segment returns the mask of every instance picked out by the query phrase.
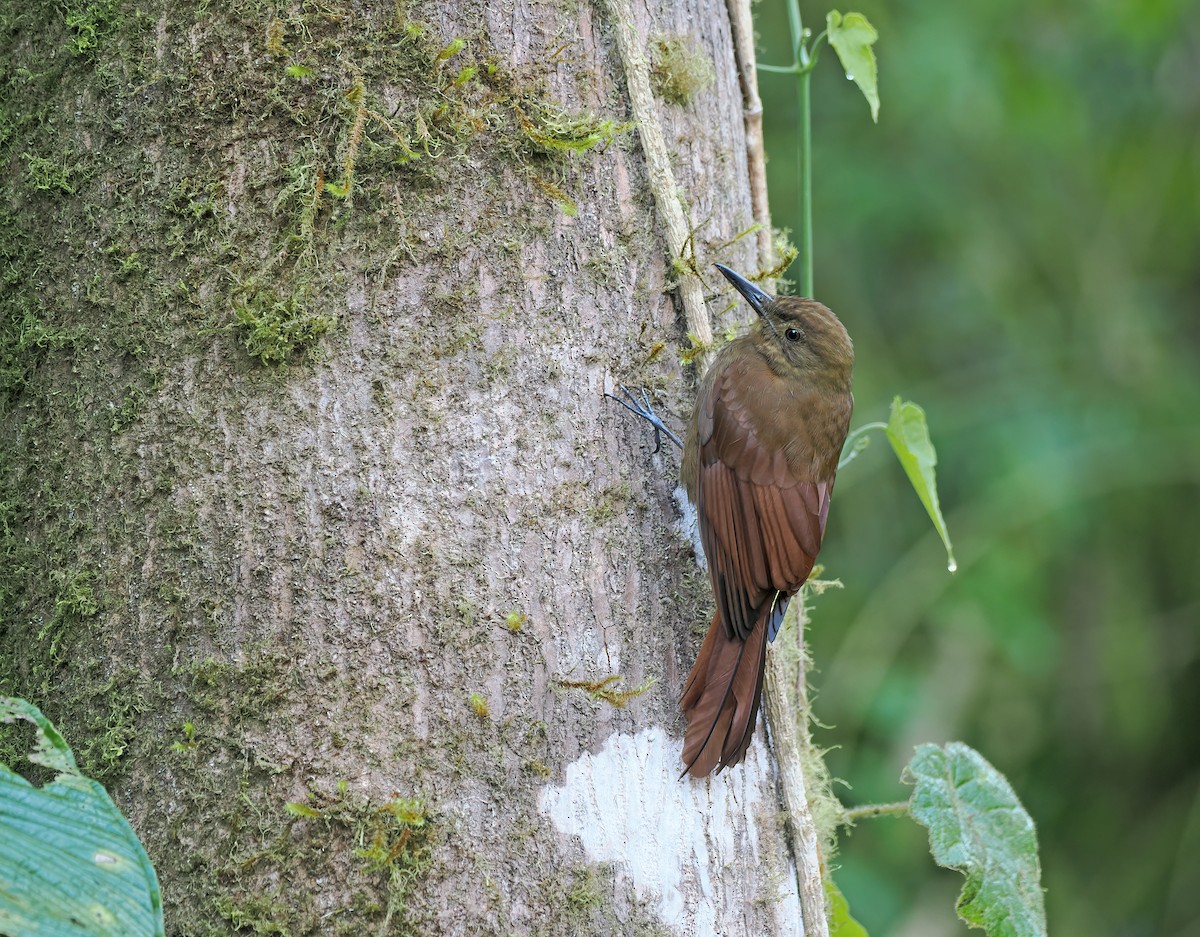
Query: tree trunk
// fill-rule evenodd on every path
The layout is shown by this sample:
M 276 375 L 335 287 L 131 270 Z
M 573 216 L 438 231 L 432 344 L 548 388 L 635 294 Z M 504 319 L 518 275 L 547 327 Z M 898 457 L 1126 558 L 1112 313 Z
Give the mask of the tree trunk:
M 696 270 L 672 266 L 629 102 L 610 6 L 587 4 L 247 4 L 239 5 L 29 3 L 4 15 L 0 62 L 0 250 L 3 552 L 0 690 L 40 704 L 130 816 L 162 878 L 169 933 L 424 934 L 797 933 L 799 918 L 771 763 L 759 736 L 745 764 L 707 782 L 677 781 L 682 724 L 676 702 L 712 608 L 676 503 L 677 456 L 602 394 L 617 382 L 654 387 L 665 412 L 686 414 L 693 387 L 675 287 L 698 274 L 720 330 L 745 316 L 707 273 L 712 260 L 759 271 L 749 192 L 742 105 L 726 10 L 714 0 L 635 8 L 636 31 L 656 59 L 657 107 L 690 224 Z

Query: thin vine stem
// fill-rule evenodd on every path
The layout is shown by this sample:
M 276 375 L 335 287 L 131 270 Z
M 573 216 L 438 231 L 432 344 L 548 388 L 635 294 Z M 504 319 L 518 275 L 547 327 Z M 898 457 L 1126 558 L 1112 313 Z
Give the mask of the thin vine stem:
M 785 66 L 757 65 L 758 69 L 765 72 L 795 75 L 797 80 L 800 144 L 798 150 L 799 208 L 799 241 L 798 250 L 800 295 L 812 298 L 814 294 L 813 253 L 811 108 L 811 72 L 817 60 L 817 54 L 821 44 L 826 38 L 827 31 L 823 31 L 814 39 L 810 48 L 805 42 L 811 35 L 803 26 L 798 0 L 786 0 L 793 57 L 792 65 Z
M 811 73 L 817 61 L 821 46 L 827 40 L 828 30 L 823 30 L 808 44 L 812 32 L 804 28 L 798 0 L 787 0 L 786 6 L 789 24 L 793 62 L 786 66 L 756 65 L 759 71 L 796 76 L 800 141 L 798 149 L 799 219 L 798 254 L 800 295 L 814 298 L 814 250 L 812 190 Z
M 799 7 L 799 0 L 788 0 L 787 7 L 793 54 L 793 66 L 796 70 L 799 119 L 800 144 L 798 155 L 799 162 L 800 216 L 799 250 L 800 276 L 800 295 L 813 298 L 813 236 L 811 195 L 812 189 L 811 142 L 811 69 L 813 62 L 805 44 L 806 36 Z
M 908 815 L 912 809 L 910 801 L 865 805 L 845 810 L 840 819 L 841 824 L 852 824 L 861 819 L 887 815 Z
M 787 9 L 792 40 L 793 62 L 800 65 L 806 64 L 806 55 L 803 44 L 804 34 L 802 20 L 798 0 L 788 0 Z
M 850 447 L 854 445 L 859 438 L 869 431 L 874 430 L 887 430 L 888 426 L 887 422 L 875 421 L 858 427 L 850 433 L 845 440 L 844 447 Z
M 838 467 L 839 472 L 857 457 L 866 445 L 865 434 L 872 430 L 888 430 L 888 424 L 883 422 L 872 422 L 858 427 L 849 434 L 844 444 Z
M 799 250 L 800 270 L 800 296 L 814 298 L 813 268 L 812 160 L 811 135 L 811 67 L 806 67 L 797 78 L 798 86 L 800 137 L 799 168 L 801 229 Z

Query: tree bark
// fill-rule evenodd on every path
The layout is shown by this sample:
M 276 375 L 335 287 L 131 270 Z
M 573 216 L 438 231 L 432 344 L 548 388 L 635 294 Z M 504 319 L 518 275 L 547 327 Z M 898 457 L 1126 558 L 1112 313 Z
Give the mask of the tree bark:
M 708 781 L 677 780 L 682 722 L 675 704 L 712 608 L 676 503 L 677 459 L 602 394 L 619 382 L 653 387 L 664 411 L 685 414 L 692 396 L 678 287 L 699 288 L 720 332 L 746 315 L 706 272 L 714 261 L 759 271 L 748 177 L 741 97 L 724 3 L 633 4 L 634 28 L 652 62 L 657 48 L 692 50 L 658 69 L 695 69 L 693 99 L 655 100 L 689 232 L 687 263 L 673 262 L 631 113 L 610 5 L 589 4 L 256 5 L 245 11 L 164 4 L 28 4 L 4 23 L 0 203 L 3 570 L 0 690 L 38 702 L 127 811 L 161 874 L 169 933 L 797 934 L 799 910 L 771 764 L 760 733 L 745 764 Z

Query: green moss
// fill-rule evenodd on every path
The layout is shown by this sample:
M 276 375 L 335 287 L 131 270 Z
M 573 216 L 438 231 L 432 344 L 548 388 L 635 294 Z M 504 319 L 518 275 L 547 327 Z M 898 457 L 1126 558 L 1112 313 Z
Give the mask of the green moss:
M 132 385 L 127 391 L 118 407 L 114 407 L 112 415 L 111 430 L 114 434 L 122 432 L 137 421 L 140 417 L 146 405 L 146 395 L 140 386 Z
M 623 678 L 619 675 L 608 675 L 610 676 L 592 680 L 580 680 L 557 678 L 553 680 L 556 685 L 565 689 L 581 689 L 594 699 L 604 701 L 617 708 L 623 708 L 633 699 L 643 694 L 655 684 L 655 678 L 651 677 L 638 686 L 627 690 L 617 689 Z
M 287 928 L 275 922 L 287 916 L 287 906 L 283 903 L 264 898 L 251 896 L 239 901 L 223 894 L 213 900 L 213 906 L 219 916 L 231 926 L 235 932 L 259 934 L 288 934 Z
M 399 665 L 391 683 L 370 684 L 312 661 L 283 628 L 265 633 L 259 587 L 301 553 L 311 565 L 287 584 L 299 610 L 323 590 L 356 588 L 319 542 L 307 553 L 276 526 L 295 507 L 293 491 L 277 492 L 267 520 L 244 476 L 223 460 L 243 410 L 274 412 L 309 365 L 352 288 L 389 281 L 402 268 L 458 265 L 480 242 L 507 244 L 501 276 L 518 271 L 527 240 L 551 227 L 554 205 L 570 210 L 594 149 L 616 141 L 626 125 L 562 107 L 544 89 L 544 64 L 510 67 L 475 34 L 458 37 L 411 20 L 409 7 L 168 5 L 147 18 L 134 3 L 69 1 L 21 6 L 0 15 L 0 162 L 10 171 L 0 201 L 0 691 L 30 697 L 60 726 L 93 773 L 118 782 L 131 760 L 141 766 L 127 801 L 152 774 L 172 795 L 135 817 L 163 879 L 170 931 L 191 937 L 242 932 L 313 934 L 421 932 L 422 882 L 431 875 L 440 826 L 429 815 L 340 792 L 305 801 L 319 816 L 289 813 L 281 804 L 313 776 L 312 738 L 289 737 L 287 726 L 304 726 L 385 777 L 427 774 L 439 782 L 476 769 L 480 758 L 514 804 L 551 761 L 544 736 L 514 754 L 477 740 L 497 734 L 460 708 L 435 717 L 445 746 L 388 744 L 369 750 L 377 726 L 324 725 L 324 714 L 357 703 L 404 713 L 414 678 Z M 489 369 L 499 378 L 515 365 L 511 354 L 486 355 L 476 296 L 437 283 L 437 319 L 423 331 L 377 352 L 403 373 L 417 354 L 443 356 L 447 368 Z M 459 653 L 478 655 L 487 606 L 459 591 L 439 611 Z M 234 571 L 242 540 L 284 547 Z M 538 665 L 533 641 L 514 638 L 512 652 L 528 673 Z M 429 560 L 470 580 L 475 556 Z M 373 393 L 380 406 L 407 399 L 386 379 Z M 529 755 L 533 774 L 509 770 L 502 759 Z M 424 401 L 421 426 L 436 425 L 441 404 Z M 252 362 L 289 363 L 265 377 Z M 214 476 L 229 477 L 227 491 L 204 488 Z M 317 894 L 316 880 L 339 883 Z
M 532 145 L 535 152 L 551 156 L 559 156 L 580 153 L 610 142 L 633 127 L 633 123 L 621 123 L 586 113 L 570 113 L 553 105 L 543 103 L 522 105 L 514 101 L 513 106 L 520 129 Z
M 174 675 L 184 681 L 190 701 L 201 710 L 224 717 L 236 724 L 268 718 L 271 710 L 286 697 L 291 658 L 286 652 L 266 644 L 250 646 L 239 660 L 227 660 L 211 657 L 179 666 Z
M 149 709 L 146 699 L 137 689 L 138 677 L 127 671 L 120 678 L 114 677 L 101 687 L 96 702 L 103 706 L 107 703 L 107 714 L 101 707 L 86 733 L 84 743 L 76 751 L 80 767 L 84 774 L 102 781 L 115 777 L 122 772 L 127 751 L 136 743 L 140 716 Z
M 698 49 L 694 41 L 680 36 L 656 36 L 650 41 L 651 67 L 651 84 L 655 93 L 668 102 L 682 106 L 689 104 L 697 93 L 712 84 L 715 79 L 715 71 L 709 57 Z
M 532 183 L 550 197 L 566 217 L 576 217 L 578 213 L 578 205 L 565 191 L 556 184 L 535 174 L 531 174 L 530 178 Z
M 235 314 L 242 331 L 243 344 L 248 354 L 266 365 L 278 365 L 294 359 L 310 350 L 320 336 L 334 328 L 337 319 L 333 316 L 308 312 L 303 297 L 293 296 L 281 298 L 266 290 L 259 289 L 251 292 L 243 302 L 235 307 Z
M 514 610 L 507 612 L 504 618 L 504 626 L 513 632 L 520 632 L 528 621 L 528 616 L 521 612 Z
M 120 0 L 92 0 L 86 3 L 69 2 L 64 5 L 63 13 L 65 25 L 71 30 L 70 49 L 77 54 L 93 53 L 103 40 L 112 34 L 120 25 L 122 20 Z
M 627 513 L 629 503 L 633 498 L 632 488 L 626 483 L 619 484 L 605 487 L 598 492 L 591 492 L 587 505 L 587 512 L 590 518 L 597 524 L 605 524 L 616 517 Z
M 69 574 L 62 574 L 55 577 L 59 584 L 59 591 L 55 603 L 56 614 L 65 617 L 94 617 L 100 609 L 93 586 L 95 578 L 93 573 L 85 571 L 77 571 Z
M 588 923 L 594 912 L 604 904 L 600 889 L 596 872 L 589 867 L 584 866 L 576 869 L 573 882 L 565 897 L 569 918 L 578 925 Z
M 700 340 L 699 337 L 691 333 L 687 333 L 688 345 L 682 352 L 680 356 L 680 361 L 682 365 L 686 366 L 691 364 L 700 356 L 712 350 L 713 346 L 711 343 L 706 343 Z
M 610 864 L 581 865 L 553 874 L 540 884 L 545 894 L 557 893 L 557 903 L 561 904 L 565 933 L 634 933 L 636 925 L 631 921 L 618 922 L 611 899 L 616 890 L 614 869 Z
M 772 238 L 774 252 L 777 258 L 777 262 L 769 268 L 760 271 L 754 275 L 753 280 L 776 279 L 782 277 L 798 255 L 798 249 L 790 242 L 790 232 L 785 229 L 772 229 Z
M 305 935 L 420 932 L 422 883 L 431 870 L 434 848 L 440 840 L 440 825 L 423 798 L 394 795 L 379 800 L 353 792 L 344 780 L 329 789 L 312 789 L 303 800 L 286 803 L 271 798 L 284 767 L 264 755 L 260 745 L 224 722 L 219 712 L 203 722 L 184 722 L 171 746 L 171 771 L 197 778 L 193 786 L 179 789 L 173 822 L 191 844 L 185 855 L 175 857 L 189 870 L 177 882 L 175 902 L 188 898 L 186 917 L 176 912 L 178 932 L 212 934 L 236 932 Z M 227 669 L 206 662 L 202 672 L 228 674 Z M 202 820 L 205 836 L 195 839 L 195 824 Z M 335 887 L 313 888 L 314 881 L 337 882 Z
M 66 156 L 60 156 L 56 158 L 43 157 L 32 153 L 25 153 L 24 158 L 26 163 L 27 179 L 29 187 L 36 191 L 54 192 L 71 194 L 76 191 L 71 178 L 76 174 L 76 164 Z
M 78 727 L 69 739 L 80 739 L 80 744 L 73 746 L 78 764 L 85 775 L 109 783 L 123 774 L 131 751 L 140 747 L 138 733 L 139 719 L 149 708 L 137 674 L 124 669 L 102 684 L 72 679 L 63 680 L 60 672 L 54 692 L 40 693 L 48 708 L 62 713 Z M 17 733 L 12 726 L 1 726 L 0 731 L 0 762 L 22 770 L 39 781 L 46 780 L 37 768 L 31 769 L 21 764 L 20 747 L 16 742 Z M 0 672 L 0 695 L 15 695 L 22 683 Z
M 179 753 L 193 752 L 197 747 L 195 723 L 186 720 L 182 725 L 181 730 L 181 739 L 171 744 L 171 751 Z
M 434 59 L 435 64 L 440 64 L 457 54 L 465 48 L 467 44 L 465 39 L 458 37 L 451 41 L 438 52 Z
M 71 572 L 53 571 L 51 577 L 58 587 L 52 614 L 48 616 L 37 632 L 36 637 L 48 668 L 35 667 L 35 671 L 44 675 L 45 679 L 39 682 L 39 697 L 49 689 L 48 680 L 51 673 L 67 659 L 69 650 L 78 637 L 82 620 L 94 618 L 100 612 L 100 606 L 93 588 L 94 574 L 87 571 L 77 571 Z
M 393 925 L 403 930 L 415 888 L 429 871 L 436 829 L 423 799 L 394 796 L 378 804 L 349 793 L 346 785 L 340 782 L 334 794 L 311 793 L 306 801 L 285 805 L 285 829 L 266 851 L 251 858 L 255 866 L 268 867 L 303 854 L 309 868 L 322 864 L 309 850 L 324 851 L 326 843 L 350 845 L 359 869 L 348 881 L 351 906 L 360 913 L 376 920 L 380 933 L 388 933 Z M 273 920 L 296 918 L 294 901 L 284 913 L 275 913 Z M 331 919 L 337 911 L 322 909 L 321 920 Z
M 480 693 L 476 692 L 471 694 L 468 699 L 468 703 L 473 713 L 480 719 L 487 719 L 490 715 L 490 708 L 486 697 Z

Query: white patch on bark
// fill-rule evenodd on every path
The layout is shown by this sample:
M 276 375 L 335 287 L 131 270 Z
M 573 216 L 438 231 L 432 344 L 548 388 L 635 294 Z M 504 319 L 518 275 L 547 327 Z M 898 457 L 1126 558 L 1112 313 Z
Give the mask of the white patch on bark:
M 680 511 L 680 518 L 678 524 L 681 535 L 692 544 L 697 564 L 703 570 L 707 570 L 707 562 L 700 536 L 696 511 L 688 497 L 685 488 L 681 485 L 674 490 L 674 497 Z
M 659 727 L 652 727 L 633 734 L 613 734 L 596 754 L 586 753 L 566 768 L 562 785 L 546 785 L 539 794 L 539 806 L 561 833 L 578 837 L 591 861 L 611 863 L 631 880 L 638 898 L 657 902 L 662 921 L 679 933 L 698 936 L 741 933 L 752 920 L 762 924 L 761 911 L 747 906 L 759 898 L 769 906 L 778 934 L 802 934 L 800 909 L 794 886 L 794 872 L 780 855 L 763 855 L 759 838 L 759 819 L 776 820 L 775 779 L 759 735 L 755 739 L 744 763 L 706 780 L 680 779 L 679 742 Z

